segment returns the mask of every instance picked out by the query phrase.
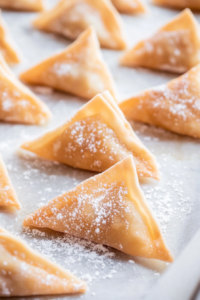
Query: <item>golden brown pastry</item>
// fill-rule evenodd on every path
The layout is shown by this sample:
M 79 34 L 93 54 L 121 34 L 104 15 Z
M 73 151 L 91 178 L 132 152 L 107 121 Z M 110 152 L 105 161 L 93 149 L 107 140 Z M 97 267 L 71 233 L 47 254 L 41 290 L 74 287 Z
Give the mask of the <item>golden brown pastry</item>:
M 70 39 L 74 40 L 85 30 L 91 25 L 95 27 L 101 46 L 107 48 L 118 50 L 126 49 L 126 41 L 125 34 L 122 21 L 120 16 L 115 8 L 110 1 L 106 0 L 61 0 L 56 7 L 51 10 L 45 12 L 40 15 L 33 23 L 35 27 L 39 29 L 44 31 L 56 33 L 64 36 Z
M 6 231 L 0 227 L 0 297 L 4 297 L 22 296 L 47 295 L 83 293 L 86 289 L 85 283 L 77 278 L 69 272 L 32 250 L 25 242 Z
M 0 53 L 1 53 L 8 64 L 15 64 L 20 62 L 20 59 L 15 46 L 10 37 L 6 26 L 4 22 L 0 10 Z
M 160 229 L 146 201 L 139 184 L 137 175 L 132 155 L 123 160 L 101 174 L 93 177 L 85 181 L 66 193 L 57 197 L 33 213 L 24 220 L 24 226 L 32 226 L 42 228 L 48 228 L 92 241 L 110 246 L 131 255 L 162 260 L 168 262 L 172 262 L 173 258 L 163 239 Z
M 178 73 L 183 73 L 196 65 L 200 62 L 200 37 L 199 35 L 200 29 L 198 24 L 190 10 L 186 9 L 162 28 L 152 37 L 139 43 L 132 49 L 127 51 L 121 58 L 121 64 L 130 67 L 136 67 L 138 66 L 167 71 Z
M 21 80 L 29 84 L 46 85 L 62 91 L 77 95 L 83 98 L 90 99 L 98 93 L 109 90 L 115 99 L 118 99 L 116 88 L 111 74 L 107 66 L 104 61 L 99 48 L 99 43 L 95 31 L 93 27 L 89 27 L 76 41 L 59 54 L 54 55 L 25 72 L 20 77 Z
M 153 0 L 153 3 L 159 5 L 164 6 L 168 6 L 174 8 L 181 8 L 179 9 L 189 8 L 195 10 L 200 10 L 200 1 L 198 0 Z
M 200 138 L 200 64 L 180 77 L 160 86 L 148 90 L 141 93 L 140 94 L 120 103 L 120 107 L 127 118 L 159 126 L 177 133 L 194 137 Z
M 143 0 L 111 0 L 113 4 L 120 13 L 128 14 L 132 14 L 145 13 L 147 11 L 147 7 L 146 6 L 142 1 Z
M 19 81 L 11 71 L 5 62 L 2 56 L 0 56 L 0 121 L 6 122 L 10 122 L 26 124 L 43 124 L 47 122 L 51 118 L 51 114 L 49 110 L 45 104 L 40 100 L 27 88 Z
M 43 158 L 63 163 L 73 167 L 98 172 L 103 172 L 130 154 L 134 157 L 138 174 L 141 177 L 151 177 L 159 180 L 159 173 L 156 161 L 154 157 L 141 142 L 134 133 L 130 125 L 126 120 L 116 103 L 110 94 L 107 92 L 102 95 L 99 94 L 79 110 L 71 119 L 61 126 L 54 130 L 49 132 L 33 141 L 24 143 L 21 148 L 34 153 Z
M 2 159 L 0 158 L 0 208 L 1 206 L 6 207 L 10 207 L 10 206 L 14 207 L 18 209 L 21 207 L 19 203 L 15 192 L 11 182 L 7 171 Z
M 24 11 L 40 11 L 44 9 L 44 0 L 0 0 L 0 8 L 4 8 L 8 9 Z

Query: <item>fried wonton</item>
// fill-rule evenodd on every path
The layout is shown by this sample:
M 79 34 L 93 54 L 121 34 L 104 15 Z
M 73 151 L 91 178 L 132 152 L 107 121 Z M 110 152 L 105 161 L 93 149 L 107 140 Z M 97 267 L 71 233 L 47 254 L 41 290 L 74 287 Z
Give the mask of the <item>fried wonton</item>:
M 0 121 L 6 122 L 10 122 L 26 124 L 43 124 L 47 122 L 51 118 L 51 114 L 49 110 L 45 104 L 40 100 L 26 87 L 19 81 L 11 71 L 5 62 L 2 56 L 0 56 Z
M 141 142 L 137 137 L 129 124 L 125 119 L 122 113 L 114 100 L 110 94 L 107 92 L 102 95 L 98 94 L 89 102 L 85 105 L 67 122 L 58 128 L 47 133 L 34 141 L 24 143 L 21 148 L 34 153 L 43 158 L 66 164 L 73 167 L 98 172 L 102 172 L 109 168 L 127 156 L 132 154 L 135 161 L 138 174 L 141 177 L 151 177 L 159 180 L 159 173 L 155 158 Z
M 0 207 L 10 207 L 10 206 L 20 209 L 20 205 L 18 201 L 17 197 L 11 182 L 7 171 L 5 165 L 3 161 L 0 156 Z
M 196 65 L 200 62 L 200 28 L 198 24 L 190 10 L 186 9 L 170 22 L 161 29 L 152 37 L 139 43 L 132 49 L 127 51 L 121 58 L 121 64 L 125 66 L 134 67 L 138 66 L 161 70 L 179 73 L 184 73 Z
M 28 11 L 40 11 L 44 9 L 44 0 L 0 0 L 0 8 L 4 8 L 13 10 Z
M 147 10 L 146 5 L 141 1 L 143 0 L 111 0 L 113 4 L 120 13 L 128 14 L 132 14 L 145 13 Z
M 2 17 L 1 10 L 0 13 L 0 53 L 1 53 L 8 64 L 15 64 L 20 62 L 20 60 L 18 52 L 16 49 L 16 48 L 10 37 L 9 33 L 5 24 Z
M 29 84 L 33 84 L 46 85 L 62 91 L 77 95 L 83 98 L 90 99 L 99 93 L 109 90 L 116 100 L 118 97 L 113 79 L 109 70 L 102 57 L 99 47 L 99 43 L 93 27 L 89 27 L 85 32 L 81 34 L 79 38 L 62 52 L 51 57 L 40 63 L 29 70 L 20 75 L 20 79 Z
M 33 213 L 24 220 L 24 226 L 32 226 L 42 228 L 48 228 L 92 241 L 110 246 L 131 255 L 162 260 L 168 262 L 173 260 L 172 256 L 165 243 L 158 225 L 146 201 L 139 184 L 137 175 L 132 155 L 123 160 L 101 174 L 93 177 L 85 181 L 66 193 L 57 197 Z
M 182 8 L 180 9 L 189 8 L 195 10 L 200 10 L 200 1 L 198 0 L 166 0 L 153 0 L 153 3 L 159 5 L 164 6 L 168 6 L 174 8 Z
M 77 278 L 69 272 L 42 256 L 33 250 L 22 240 L 6 231 L 0 227 L 0 297 L 26 296 L 43 295 L 47 295 L 81 293 L 85 292 L 86 288 L 85 283 Z
M 106 0 L 61 0 L 56 7 L 51 10 L 45 12 L 40 15 L 33 23 L 36 28 L 42 30 L 59 34 L 73 40 L 75 39 L 85 30 L 91 25 L 95 27 L 101 46 L 107 48 L 118 50 L 126 49 L 126 36 L 121 18 L 117 11 L 110 1 Z
M 200 64 L 199 64 L 180 77 L 160 86 L 145 91 L 121 103 L 120 107 L 127 118 L 159 126 L 177 133 L 194 137 L 200 138 Z

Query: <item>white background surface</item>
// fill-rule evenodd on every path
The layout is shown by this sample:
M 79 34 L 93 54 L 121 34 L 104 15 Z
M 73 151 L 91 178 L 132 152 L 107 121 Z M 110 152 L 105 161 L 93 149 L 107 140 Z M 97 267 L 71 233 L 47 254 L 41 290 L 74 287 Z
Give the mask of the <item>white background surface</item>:
M 19 212 L 0 209 L 0 225 L 25 239 L 36 250 L 45 255 L 76 274 L 88 282 L 89 290 L 84 296 L 37 297 L 29 299 L 96 299 L 100 300 L 139 299 L 156 282 L 160 275 L 168 266 L 164 263 L 131 257 L 118 251 L 60 234 L 36 232 L 24 232 L 22 225 L 23 219 L 29 214 L 59 194 L 72 188 L 82 181 L 94 175 L 94 173 L 73 169 L 64 165 L 60 165 L 42 160 L 28 160 L 18 155 L 17 150 L 21 143 L 34 138 L 51 128 L 54 128 L 68 119 L 86 101 L 70 95 L 55 92 L 48 95 L 38 95 L 50 108 L 55 116 L 48 126 L 42 127 L 5 124 L 0 123 L 0 152 L 7 165 L 9 173 L 23 208 Z M 151 181 L 142 182 L 141 185 L 150 204 L 160 221 L 165 237 L 170 248 L 176 257 L 188 242 L 200 226 L 200 202 L 199 198 L 200 186 L 200 162 L 199 141 L 191 138 L 184 137 L 156 128 L 137 123 L 132 123 L 134 129 L 143 142 L 156 156 L 160 166 L 162 177 L 161 182 Z M 64 38 L 34 30 L 31 26 L 31 20 L 35 19 L 35 14 L 14 12 L 3 12 L 3 16 L 18 47 L 21 52 L 22 63 L 14 69 L 16 74 L 61 49 L 65 48 L 70 42 Z M 103 55 L 110 68 L 119 90 L 122 99 L 149 87 L 164 83 L 177 76 L 173 74 L 141 69 L 131 69 L 119 67 L 118 62 L 121 52 L 119 51 L 103 50 Z M 140 40 L 149 36 L 172 17 L 176 15 L 178 11 L 160 8 L 149 4 L 150 12 L 145 16 L 123 16 L 130 46 Z M 200 14 L 195 14 L 200 23 Z

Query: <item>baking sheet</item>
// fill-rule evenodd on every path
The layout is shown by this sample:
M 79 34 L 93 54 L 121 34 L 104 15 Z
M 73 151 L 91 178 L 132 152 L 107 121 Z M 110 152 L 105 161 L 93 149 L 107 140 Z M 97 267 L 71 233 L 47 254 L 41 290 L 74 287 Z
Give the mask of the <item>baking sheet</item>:
M 21 143 L 34 138 L 66 121 L 86 101 L 70 95 L 54 92 L 47 89 L 38 91 L 34 89 L 40 98 L 47 103 L 54 115 L 52 122 L 45 127 L 4 124 L 0 123 L 0 151 L 7 166 L 11 179 L 23 208 L 18 212 L 0 208 L 0 225 L 26 240 L 33 248 L 88 282 L 88 291 L 85 295 L 65 296 L 28 297 L 15 299 L 82 299 L 86 300 L 95 299 L 109 300 L 114 299 L 140 299 L 158 279 L 169 265 L 157 261 L 141 259 L 129 256 L 107 247 L 61 234 L 48 231 L 24 231 L 22 225 L 23 219 L 29 214 L 59 194 L 72 188 L 84 180 L 94 175 L 94 173 L 78 170 L 59 164 L 38 159 L 26 159 L 16 153 Z M 132 122 L 132 126 L 145 145 L 155 154 L 160 166 L 162 177 L 160 183 L 152 180 L 141 182 L 141 186 L 151 206 L 155 212 L 161 224 L 165 237 L 170 248 L 176 257 L 188 242 L 200 226 L 200 202 L 199 198 L 200 186 L 200 161 L 199 140 L 180 136 L 154 127 Z M 13 69 L 16 74 L 61 49 L 65 48 L 71 42 L 64 38 L 34 30 L 31 26 L 31 20 L 35 19 L 35 14 L 3 11 L 3 16 L 20 51 L 23 60 L 21 64 Z M 173 74 L 142 69 L 131 69 L 119 67 L 118 62 L 121 52 L 119 51 L 103 50 L 103 55 L 110 68 L 119 90 L 122 99 L 149 87 L 164 83 L 177 76 Z M 122 16 L 124 21 L 130 45 L 153 34 L 159 27 L 176 15 L 178 11 L 156 7 L 149 4 L 150 12 L 147 16 Z M 200 13 L 195 15 L 200 23 Z M 57 1 L 49 1 L 50 6 Z

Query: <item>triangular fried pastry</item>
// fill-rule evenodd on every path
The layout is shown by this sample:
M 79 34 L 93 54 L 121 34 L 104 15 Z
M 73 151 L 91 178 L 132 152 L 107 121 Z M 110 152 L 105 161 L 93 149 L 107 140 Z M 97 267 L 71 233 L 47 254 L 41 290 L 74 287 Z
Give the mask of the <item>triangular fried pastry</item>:
M 24 220 L 24 226 L 32 226 L 42 228 L 48 228 L 92 241 L 110 246 L 131 255 L 162 260 L 169 262 L 173 260 L 172 256 L 165 243 L 158 225 L 145 199 L 142 191 L 139 185 L 137 174 L 132 156 L 128 156 L 123 160 L 101 174 L 93 177 L 85 181 L 73 189 L 57 197 L 33 213 Z
M 120 107 L 127 118 L 159 126 L 177 133 L 194 137 L 200 138 L 200 110 L 199 106 L 200 84 L 200 64 L 199 64 L 180 77 L 160 86 L 148 90 L 121 103 Z
M 27 124 L 43 124 L 47 122 L 51 118 L 51 114 L 49 110 L 45 104 L 40 100 L 26 87 L 22 83 L 18 81 L 5 62 L 2 56 L 0 56 L 0 121 Z
M 21 207 L 19 203 L 15 192 L 11 182 L 7 171 L 5 165 L 3 161 L 0 156 L 0 207 L 2 206 L 6 207 L 10 207 L 10 206 L 14 207 L 18 209 Z
M 151 177 L 159 180 L 159 173 L 155 158 L 140 141 L 136 136 L 130 125 L 126 120 L 116 103 L 110 94 L 107 92 L 102 95 L 98 95 L 85 105 L 68 121 L 63 125 L 56 129 L 47 133 L 41 137 L 31 142 L 24 143 L 21 148 L 34 153 L 43 158 L 63 163 L 73 167 L 98 172 L 102 172 L 109 168 L 124 158 L 128 155 L 132 154 L 135 160 L 137 170 L 139 177 Z
M 24 241 L 1 228 L 0 229 L 0 297 L 26 296 L 43 295 L 68 294 L 85 292 L 86 287 L 85 283 L 77 278 L 73 275 L 56 264 L 45 258 L 30 248 Z
M 199 26 L 190 10 L 186 9 L 170 22 L 161 29 L 152 37 L 139 43 L 132 49 L 127 51 L 121 58 L 121 64 L 130 67 L 135 67 L 139 66 L 144 67 L 161 70 L 169 71 L 177 73 L 184 73 L 196 65 L 200 62 L 200 30 Z
M 0 52 L 3 56 L 7 63 L 11 64 L 15 64 L 20 62 L 20 59 L 15 46 L 11 39 L 8 31 L 6 26 L 4 22 L 0 10 Z
M 85 30 L 92 25 L 95 27 L 101 46 L 107 48 L 118 50 L 122 50 L 126 48 L 126 36 L 121 18 L 117 11 L 110 1 L 106 0 L 61 0 L 56 7 L 51 10 L 47 11 L 43 13 L 34 21 L 33 25 L 38 29 L 59 34 L 64 36 L 70 39 L 74 40 Z
M 46 85 L 62 91 L 77 95 L 86 99 L 90 99 L 99 93 L 109 90 L 116 100 L 118 97 L 113 79 L 107 66 L 104 61 L 99 48 L 99 43 L 94 30 L 93 27 L 89 27 L 86 31 L 81 34 L 78 39 L 63 51 L 61 53 L 54 55 L 25 72 L 20 77 L 21 80 L 29 84 L 33 84 Z
M 142 1 L 143 0 L 111 0 L 113 4 L 120 13 L 127 14 L 132 14 L 145 13 L 147 11 L 147 7 L 146 6 Z
M 164 6 L 168 6 L 173 8 L 177 8 L 181 9 L 188 8 L 195 10 L 200 10 L 200 1 L 198 0 L 175 0 L 177 1 L 171 0 L 153 0 L 153 3 L 159 5 Z
M 40 11 L 44 9 L 44 0 L 0 0 L 0 8 L 10 9 L 12 10 L 29 11 Z

